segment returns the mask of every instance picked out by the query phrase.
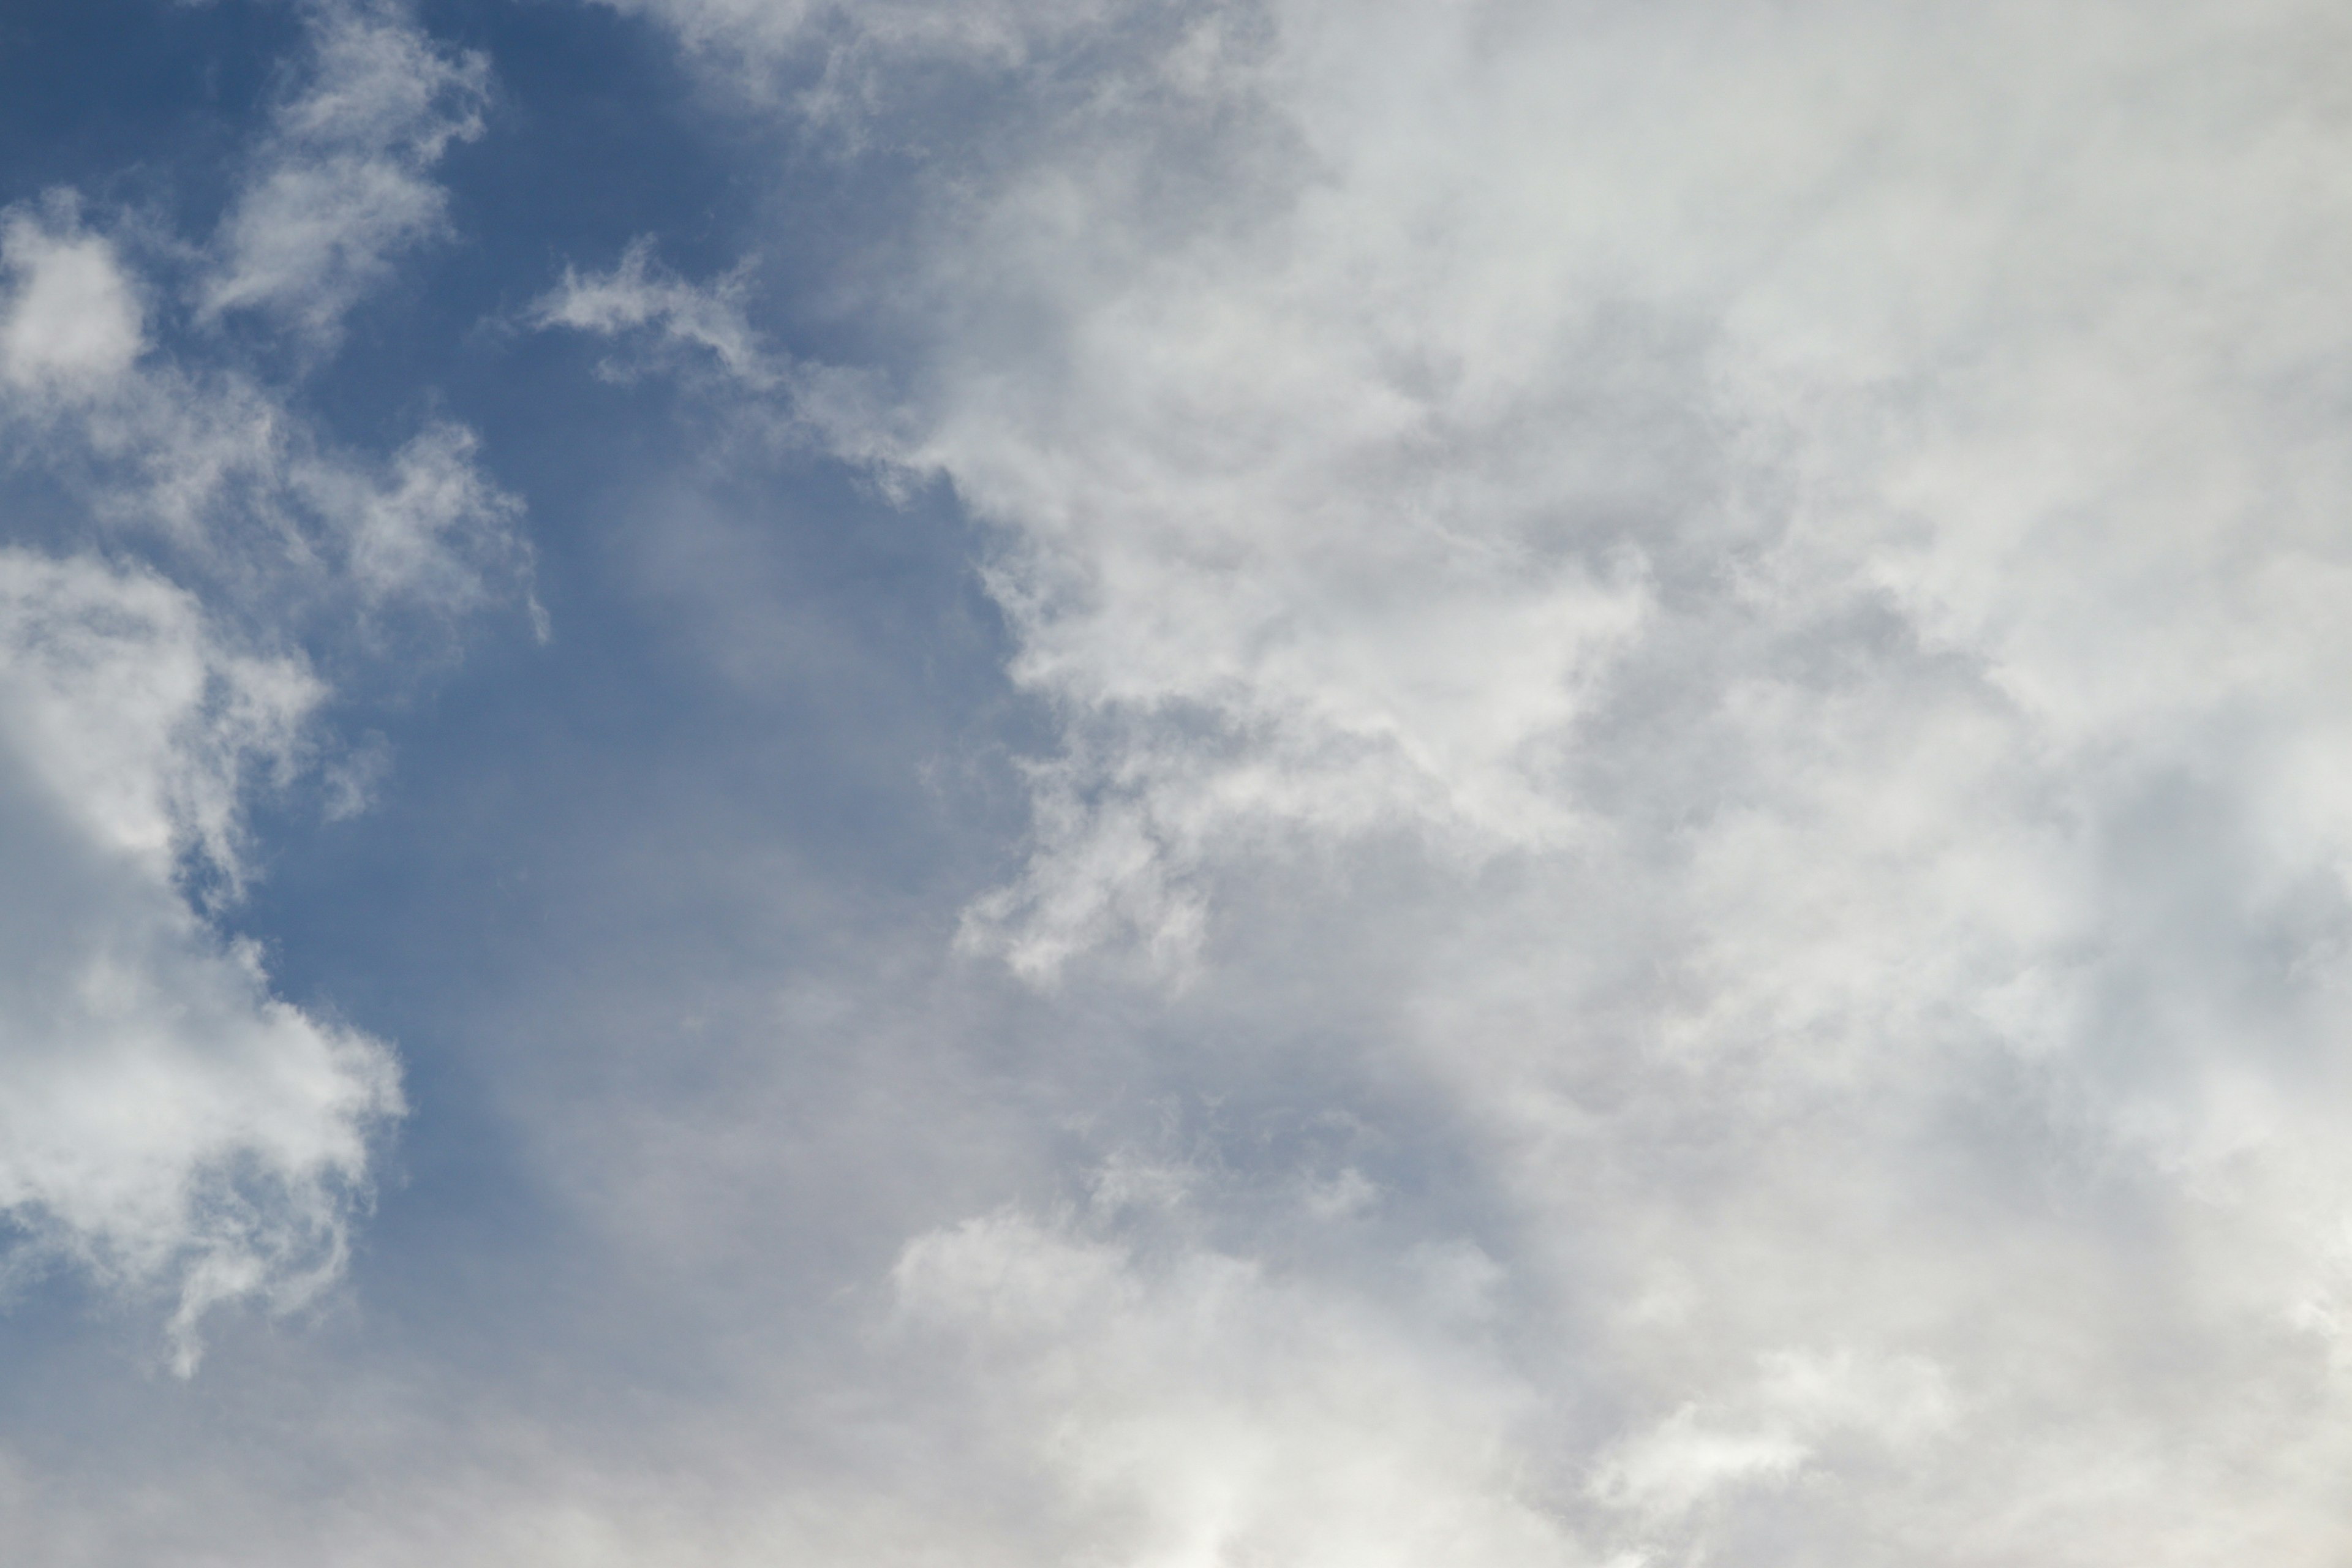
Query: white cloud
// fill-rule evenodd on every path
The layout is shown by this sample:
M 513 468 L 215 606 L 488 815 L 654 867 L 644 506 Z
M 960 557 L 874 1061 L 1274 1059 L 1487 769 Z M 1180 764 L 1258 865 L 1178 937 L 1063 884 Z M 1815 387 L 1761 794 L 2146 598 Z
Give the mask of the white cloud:
M 143 347 L 142 307 L 110 244 L 79 230 L 69 206 L 52 216 L 63 220 L 47 226 L 22 210 L 9 214 L 0 231 L 0 262 L 15 281 L 5 316 L 0 318 L 0 377 L 19 390 L 59 384 L 79 388 L 105 383 L 127 371 Z
M 1192 1247 L 1164 1247 L 1149 1262 L 1120 1243 L 1009 1212 L 917 1238 L 893 1274 L 902 1331 L 941 1338 L 963 1352 L 976 1395 L 972 1444 L 985 1458 L 1044 1486 L 1043 1507 L 1063 1528 L 1037 1548 L 1053 1561 L 1095 1559 L 1153 1568 L 1264 1561 L 1308 1565 L 1576 1563 L 1596 1562 L 1546 1504 L 1518 1430 L 1528 1415 L 1528 1394 L 1467 1345 L 1433 1355 L 1428 1338 L 1367 1313 L 1361 1303 L 1270 1277 L 1258 1263 Z
M 239 655 L 222 647 L 192 596 L 150 574 L 14 550 L 0 553 L 0 771 L 13 855 L 9 911 L 0 955 L 0 1207 L 45 1256 L 78 1258 L 109 1282 L 174 1294 L 173 1359 L 184 1373 L 194 1366 L 200 1318 L 221 1300 L 257 1295 L 278 1309 L 300 1304 L 339 1270 L 351 1204 L 366 1190 L 368 1135 L 401 1106 L 395 1068 L 383 1047 L 273 999 L 256 951 L 214 935 L 190 907 L 178 882 L 189 858 L 234 884 L 238 879 L 238 798 L 249 777 L 292 768 L 303 721 L 322 689 L 299 662 Z
M 1785 1485 L 1804 1468 L 1824 1434 L 1856 1433 L 1895 1447 L 1906 1462 L 1918 1462 L 1911 1449 L 1952 1424 L 1951 1400 L 1939 1368 L 1916 1360 L 1865 1363 L 1850 1353 L 1832 1355 L 1784 1352 L 1767 1358 L 1756 1387 L 1742 1403 L 1751 1407 L 1730 1417 L 1690 1405 L 1604 1456 L 1591 1480 L 1593 1493 L 1613 1507 L 1633 1509 L 1654 1519 L 1682 1516 L 1723 1489 L 1748 1485 Z
M 434 615 L 456 618 L 511 595 L 518 577 L 527 573 L 528 552 L 512 530 L 520 505 L 488 479 L 474 464 L 478 439 L 465 427 L 444 422 L 428 426 L 379 467 L 314 457 L 290 466 L 287 482 L 326 523 L 340 570 L 335 576 L 373 610 L 422 605 Z
M 17 208 L 5 215 L 11 256 L 26 256 L 5 307 L 9 323 L 37 318 L 59 342 L 111 344 L 103 362 L 82 346 L 68 374 L 55 347 L 0 392 L 0 434 L 20 459 L 68 480 L 110 540 L 160 552 L 218 598 L 214 608 L 276 621 L 287 633 L 323 606 L 380 632 L 398 621 L 442 627 L 496 601 L 527 593 L 530 556 L 516 528 L 519 505 L 479 472 L 472 432 L 445 420 L 430 424 L 386 460 L 337 447 L 295 408 L 285 393 L 194 356 L 139 352 L 135 288 L 108 239 L 89 231 L 73 202 L 61 198 L 38 214 Z M 73 295 L 88 317 L 67 336 L 51 294 L 66 286 L 43 279 L 62 266 L 74 279 Z
M 650 332 L 657 342 L 703 351 L 715 357 L 727 375 L 755 386 L 773 386 L 780 375 L 744 312 L 748 277 L 742 268 L 709 285 L 693 285 L 659 262 L 650 237 L 632 242 L 611 274 L 583 276 L 568 267 L 560 285 L 534 304 L 528 319 L 538 329 L 555 327 L 607 334 Z
M 305 7 L 313 54 L 297 93 L 280 104 L 215 243 L 219 258 L 202 291 L 204 310 L 266 310 L 314 340 L 331 339 L 350 307 L 389 277 L 399 255 L 446 232 L 446 193 L 428 176 L 450 143 L 479 136 L 489 80 L 486 58 L 443 49 L 420 29 L 400 0 L 318 0 Z
M 104 1288 L 171 1300 L 172 1361 L 192 1372 L 206 1313 L 235 1300 L 285 1311 L 312 1299 L 341 1273 L 348 1228 L 369 1197 L 370 1140 L 401 1110 L 397 1069 L 388 1047 L 273 995 L 258 950 L 217 929 L 247 883 L 243 810 L 253 789 L 283 786 L 310 765 L 328 690 L 299 650 L 436 658 L 463 616 L 528 593 L 529 552 L 515 527 L 517 505 L 480 473 L 470 432 L 436 422 L 385 459 L 339 447 L 279 389 L 205 358 L 216 338 L 174 347 L 148 339 L 150 285 L 68 192 L 0 214 L 0 436 L 15 466 L 46 475 L 82 514 L 63 520 L 53 549 L 0 552 L 0 809 L 11 851 L 11 896 L 0 932 L 0 1209 L 22 1236 L 16 1265 L 76 1263 Z M 450 140 L 476 131 L 486 67 L 437 50 L 394 6 L 321 5 L 308 12 L 314 57 L 276 117 L 219 239 L 220 265 L 203 280 L 205 309 L 262 308 L 315 347 L 402 249 L 440 227 L 443 195 L 423 175 Z M 335 807 L 359 799 L 354 774 Z
M 2337 1562 L 2352 1526 L 2337 1480 L 2352 1446 L 2340 1343 L 2351 823 L 2342 808 L 2352 453 L 2337 417 L 2352 376 L 2352 140 L 2333 75 L 2352 41 L 2337 8 L 2294 3 L 2162 7 L 1336 5 L 1300 1 L 1108 20 L 1059 59 L 1084 85 L 1018 103 L 960 145 L 933 141 L 912 261 L 870 289 L 912 353 L 890 420 L 829 425 L 845 454 L 943 475 L 999 540 L 988 579 L 1019 640 L 1013 675 L 1059 718 L 1064 749 L 1038 766 L 1034 852 L 1016 880 L 972 910 L 971 936 L 1040 979 L 1132 952 L 1229 998 L 1228 1027 L 1276 1042 L 1377 1012 L 1366 1059 L 1412 1058 L 1524 1226 L 1505 1268 L 1576 1363 L 1533 1379 L 1601 1482 L 1592 1541 L 1669 1562 Z M 919 29 L 803 7 L 665 6 L 693 41 L 887 63 Z M 1079 1336 L 1151 1335 L 1160 1309 L 1106 1254 L 979 1229 L 939 1254 L 1097 1292 Z M 1755 1369 L 1800 1346 L 1853 1368 L 1934 1368 L 1874 1405 L 1937 1418 L 1776 1414 Z M 1005 1394 L 1032 1429 L 1092 1430 L 1098 1379 L 1024 1383 Z M 1233 1479 L 1218 1468 L 1135 1553 L 1215 1539 Z M 1241 1456 L 1287 1429 L 1259 1406 L 1204 1448 Z M 1020 52 L 978 47 L 903 67 L 909 93 L 950 58 L 992 71 Z M 1202 1309 L 1241 1356 L 1268 1328 Z M 1934 1426 L 1936 1470 L 1886 1458 Z
M 598 0 L 618 11 L 650 16 L 670 26 L 704 61 L 726 68 L 734 83 L 765 99 L 777 65 L 793 66 L 802 79 L 792 97 L 796 111 L 851 131 L 856 141 L 876 126 L 884 109 L 902 112 L 919 104 L 919 94 L 907 92 L 900 74 L 939 65 L 1018 76 L 1049 63 L 1062 49 L 1091 44 L 1110 26 L 1129 19 L 1139 8 L 1129 0 L 973 0 L 953 5 L 918 0 Z

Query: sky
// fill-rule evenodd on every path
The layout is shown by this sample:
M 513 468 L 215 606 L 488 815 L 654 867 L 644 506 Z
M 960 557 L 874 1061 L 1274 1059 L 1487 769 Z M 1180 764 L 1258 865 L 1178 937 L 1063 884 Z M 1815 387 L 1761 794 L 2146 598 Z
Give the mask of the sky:
M 0 31 L 0 1554 L 30 1568 L 2123 1568 L 2352 1560 L 2352 13 L 2317 0 L 13 0 Z

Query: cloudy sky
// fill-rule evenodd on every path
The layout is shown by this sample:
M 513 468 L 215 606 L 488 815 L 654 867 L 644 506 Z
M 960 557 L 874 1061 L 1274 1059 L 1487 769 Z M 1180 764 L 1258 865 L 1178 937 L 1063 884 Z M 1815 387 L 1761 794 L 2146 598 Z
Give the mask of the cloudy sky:
M 0 1559 L 35 1568 L 2339 1568 L 2352 1557 L 2352 11 L 2321 0 L 13 0 L 0 16 Z

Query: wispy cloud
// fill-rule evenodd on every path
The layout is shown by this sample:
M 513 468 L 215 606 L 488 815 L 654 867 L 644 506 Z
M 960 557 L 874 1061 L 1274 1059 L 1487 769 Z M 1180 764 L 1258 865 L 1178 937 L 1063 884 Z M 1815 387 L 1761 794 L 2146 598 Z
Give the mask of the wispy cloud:
M 743 309 L 749 277 L 743 268 L 708 285 L 693 284 L 659 262 L 650 236 L 631 243 L 611 273 L 584 275 L 568 267 L 560 285 L 532 306 L 529 320 L 537 328 L 559 327 L 608 335 L 640 332 L 667 346 L 707 352 L 730 378 L 755 388 L 772 387 L 780 377 Z
M 316 343 L 332 341 L 347 310 L 391 276 L 400 256 L 447 233 L 446 195 L 430 174 L 451 142 L 478 137 L 490 79 L 486 58 L 445 49 L 423 32 L 400 0 L 314 0 L 303 7 L 311 54 L 294 90 L 278 107 L 213 245 L 217 257 L 201 289 L 202 309 L 209 316 L 233 310 L 266 311 Z

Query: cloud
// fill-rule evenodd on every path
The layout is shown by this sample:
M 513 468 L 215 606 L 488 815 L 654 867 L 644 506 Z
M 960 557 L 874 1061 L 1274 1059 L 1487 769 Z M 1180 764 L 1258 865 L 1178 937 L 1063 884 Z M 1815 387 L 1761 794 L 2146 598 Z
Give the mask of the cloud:
M 22 464 L 51 473 L 75 489 L 103 538 L 163 555 L 214 597 L 214 608 L 296 634 L 322 615 L 382 634 L 432 635 L 494 602 L 529 594 L 530 553 L 515 526 L 520 507 L 478 471 L 474 435 L 450 421 L 432 422 L 385 460 L 341 447 L 299 410 L 286 392 L 197 354 L 141 352 L 134 285 L 111 242 L 86 227 L 77 202 L 63 195 L 38 210 L 12 209 L 6 218 L 17 279 L 5 305 L 9 323 L 39 318 L 43 360 L 16 360 L 0 400 L 0 435 Z
M 289 467 L 287 487 L 325 522 L 338 568 L 333 580 L 352 591 L 372 611 L 420 606 L 432 616 L 455 620 L 509 598 L 528 574 L 530 553 L 514 530 L 520 505 L 485 477 L 474 462 L 478 442 L 469 429 L 438 421 L 425 427 L 380 466 L 312 457 Z M 544 618 L 532 605 L 534 623 L 544 638 Z
M 6 314 L 0 321 L 0 375 L 19 391 L 60 384 L 79 387 L 101 384 L 125 373 L 144 346 L 142 304 L 112 247 L 101 237 L 81 232 L 69 206 L 54 214 L 55 227 L 46 226 L 27 212 L 12 212 L 0 234 L 0 263 L 15 279 Z
M 0 553 L 0 806 L 12 852 L 11 912 L 0 932 L 0 1208 L 16 1232 L 18 1273 L 70 1262 L 108 1291 L 170 1300 L 171 1363 L 184 1375 L 195 1368 L 206 1314 L 237 1300 L 285 1312 L 312 1300 L 341 1275 L 351 1226 L 370 1202 L 371 1145 L 402 1111 L 398 1068 L 387 1046 L 278 998 L 258 948 L 221 928 L 250 880 L 244 809 L 256 791 L 282 790 L 316 761 L 331 692 L 311 654 L 341 669 L 441 661 L 466 616 L 529 594 L 530 558 L 512 500 L 479 471 L 472 433 L 437 421 L 384 458 L 343 447 L 282 388 L 216 357 L 217 337 L 173 338 L 172 280 L 134 272 L 138 245 L 108 235 L 68 190 L 0 213 L 0 436 L 16 472 L 52 485 L 58 515 L 44 550 L 21 542 Z M 274 118 L 197 289 L 203 313 L 256 308 L 315 348 L 400 251 L 439 228 L 443 196 L 423 175 L 449 141 L 476 132 L 486 67 L 437 50 L 395 7 L 324 5 L 307 12 L 314 55 Z
M 1306 1564 L 1503 1564 L 1598 1562 L 1521 1479 L 1533 1473 L 1517 1431 L 1528 1417 L 1528 1394 L 1467 1345 L 1433 1355 L 1429 1337 L 1366 1313 L 1361 1303 L 1274 1277 L 1257 1262 L 1192 1246 L 1156 1248 L 1148 1259 L 1118 1240 L 1014 1212 L 989 1215 L 912 1241 L 892 1275 L 902 1331 L 953 1346 L 974 1388 L 972 1444 L 978 1466 L 1004 1465 L 1043 1485 L 1042 1509 L 1062 1530 L 1037 1549 L 1057 1562 L 1086 1552 L 1143 1565 L 1268 1560 Z
M 279 104 L 213 243 L 218 258 L 200 290 L 203 310 L 213 317 L 232 310 L 265 310 L 314 342 L 331 341 L 352 304 L 389 278 L 400 255 L 447 232 L 446 195 L 429 174 L 451 142 L 478 137 L 488 90 L 488 65 L 484 56 L 446 50 L 423 32 L 399 0 L 320 0 L 303 7 L 311 49 L 298 91 Z
M 2335 1561 L 2352 1525 L 2332 1480 L 2348 1450 L 2340 1321 L 2348 822 L 2328 784 L 2347 753 L 2343 396 L 2352 363 L 2347 130 L 2327 68 L 2352 41 L 2326 6 L 1861 8 L 1294 4 L 1088 17 L 1055 56 L 1058 89 L 1013 101 L 970 89 L 1017 50 L 902 50 L 924 26 L 789 6 L 667 6 L 684 37 L 790 81 L 848 49 L 979 121 L 922 145 L 918 215 L 867 291 L 901 357 L 887 416 L 832 426 L 844 456 L 941 477 L 995 536 L 986 578 L 1017 639 L 1013 678 L 1055 716 L 1060 747 L 1034 763 L 1033 844 L 1023 869 L 969 911 L 966 940 L 1043 984 L 1122 984 L 1265 1047 L 1349 1030 L 1367 1074 L 1408 1059 L 1520 1226 L 1500 1265 L 1528 1294 L 1524 1330 L 1579 1347 L 1528 1379 L 1571 1423 L 1595 1546 L 1666 1562 Z M 998 1258 L 1008 1279 L 1118 1279 L 1122 1262 L 984 1226 L 940 1255 Z M 1008 1378 L 1027 1429 L 1090 1430 L 1096 1384 Z M 1877 1389 L 1791 1413 L 1767 1366 Z M 1150 1334 L 1154 1300 L 1102 1283 L 1096 1321 Z M 1224 1493 L 1170 1509 L 1212 1533 Z M 1231 1319 L 1233 1354 L 1271 1330 Z
M 618 11 L 652 17 L 670 27 L 704 63 L 726 71 L 732 85 L 770 100 L 779 67 L 799 80 L 788 97 L 796 111 L 850 132 L 853 144 L 887 126 L 886 116 L 921 111 L 921 92 L 908 92 L 908 79 L 936 66 L 1021 80 L 1049 70 L 1057 57 L 1087 49 L 1118 25 L 1151 9 L 1126 0 L 973 0 L 962 5 L 940 5 L 931 0 L 884 0 L 857 5 L 839 0 L 598 0 Z
M 728 378 L 757 387 L 773 386 L 780 377 L 744 310 L 748 277 L 743 268 L 706 286 L 690 283 L 659 262 L 650 236 L 632 242 L 611 274 L 584 276 L 568 266 L 560 285 L 532 305 L 529 323 L 541 330 L 558 327 L 608 335 L 648 333 L 658 342 L 703 351 L 716 359 Z
M 1664 1520 L 1685 1514 L 1721 1489 L 1747 1485 L 1786 1485 L 1801 1472 L 1825 1433 L 1861 1433 L 1906 1452 L 1952 1425 L 1951 1401 L 1939 1368 L 1916 1360 L 1868 1364 L 1847 1353 L 1829 1357 L 1785 1352 L 1767 1358 L 1755 1390 L 1744 1403 L 1755 1407 L 1730 1421 L 1690 1405 L 1603 1458 L 1593 1476 L 1592 1489 L 1604 1502 Z
M 189 1504 L 127 1518 L 113 1476 L 52 1514 L 126 1562 L 202 1550 L 247 1561 L 1591 1563 L 1595 1564 L 2341 1563 L 2352 1538 L 2352 1245 L 2347 1245 L 2345 567 L 2343 22 L 2324 6 L 1410 5 L 851 6 L 640 6 L 832 151 L 887 143 L 876 209 L 914 215 L 866 256 L 842 372 L 810 363 L 740 272 L 698 283 L 632 246 L 610 272 L 571 269 L 533 314 L 686 371 L 725 458 L 739 421 L 817 441 L 906 493 L 938 477 L 989 536 L 982 569 L 1040 723 L 1022 855 L 965 909 L 963 953 L 884 963 L 955 921 L 819 883 L 782 849 L 771 795 L 711 826 L 708 733 L 759 729 L 730 707 L 660 755 L 705 794 L 617 856 L 613 816 L 581 806 L 578 929 L 499 1047 L 547 1185 L 604 1251 L 514 1313 L 561 1394 L 405 1362 L 400 1420 L 327 1394 L 154 1492 Z M 339 623 L 341 654 L 520 592 L 515 512 L 453 425 L 383 455 L 346 449 L 277 387 L 166 339 L 163 289 L 94 220 L 45 206 L 10 227 L 9 437 L 89 507 L 88 537 L 9 559 L 5 802 L 46 895 L 1 950 L 16 1213 L 54 1256 L 179 1296 L 184 1326 L 225 1294 L 291 1304 L 331 1272 L 395 1089 L 382 1048 L 286 1006 L 202 913 L 240 874 L 238 803 L 303 762 L 327 695 L 302 637 Z M 625 549 L 746 704 L 779 657 L 835 669 L 818 613 L 761 578 L 773 472 L 747 465 L 743 534 L 653 508 Z M 347 246 L 296 247 L 252 319 L 320 335 L 373 263 L 430 231 L 353 198 Z M 353 167 L 423 179 L 431 112 L 349 94 Z M 341 146 L 285 111 L 271 158 Z M 369 1479 L 302 1495 L 314 1447 Z
M 395 1066 L 383 1045 L 310 1017 L 270 995 L 258 952 L 215 935 L 191 908 L 182 884 L 191 862 L 234 886 L 242 877 L 238 803 L 249 781 L 294 768 L 303 724 L 323 690 L 299 661 L 239 655 L 222 646 L 193 597 L 150 573 L 12 549 L 0 555 L 0 762 L 14 869 L 0 974 L 7 1048 L 0 1059 L 0 1207 L 43 1259 L 74 1258 L 110 1284 L 173 1294 L 173 1361 L 184 1374 L 195 1366 L 200 1319 L 220 1301 L 256 1295 L 280 1310 L 303 1303 L 339 1271 L 352 1205 L 366 1194 L 369 1138 L 401 1108 Z

